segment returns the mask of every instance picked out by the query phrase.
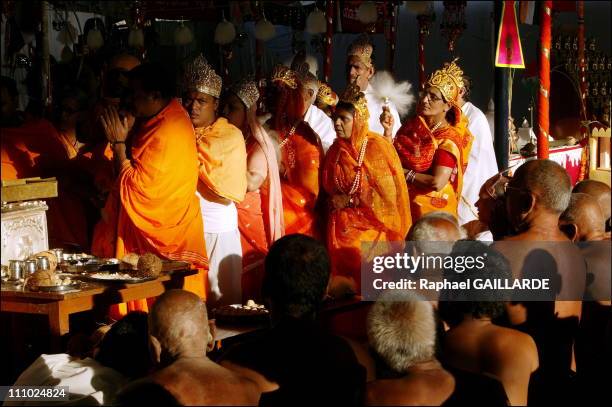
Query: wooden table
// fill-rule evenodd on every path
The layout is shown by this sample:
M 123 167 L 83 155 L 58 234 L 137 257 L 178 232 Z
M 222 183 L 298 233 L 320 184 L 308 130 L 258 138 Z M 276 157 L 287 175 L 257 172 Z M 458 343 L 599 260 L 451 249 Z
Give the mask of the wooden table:
M 75 313 L 94 310 L 102 314 L 106 314 L 110 305 L 135 300 L 159 296 L 168 289 L 177 288 L 182 288 L 184 284 L 184 277 L 197 274 L 198 270 L 185 270 L 181 271 L 175 271 L 171 274 L 163 274 L 155 280 L 135 284 L 115 283 L 99 283 L 83 282 L 80 290 L 61 292 L 37 292 L 20 289 L 16 289 L 6 285 L 2 285 L 0 312 L 46 315 L 48 319 L 52 339 L 57 340 L 63 335 L 69 332 L 69 316 Z

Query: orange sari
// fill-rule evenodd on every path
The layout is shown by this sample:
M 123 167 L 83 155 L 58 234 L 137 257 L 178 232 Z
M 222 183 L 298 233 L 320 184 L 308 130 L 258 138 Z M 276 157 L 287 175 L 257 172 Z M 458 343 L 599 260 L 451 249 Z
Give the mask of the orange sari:
M 324 162 L 322 182 L 325 190 L 330 196 L 330 209 L 327 228 L 327 243 L 331 261 L 332 275 L 341 275 L 352 279 L 356 282 L 357 290 L 360 290 L 361 262 L 363 256 L 368 260 L 380 253 L 362 253 L 362 242 L 374 242 L 403 241 L 412 223 L 411 218 L 408 193 L 400 161 L 393 146 L 381 136 L 368 130 L 367 122 L 362 123 L 356 118 L 353 122 L 353 132 L 350 140 L 337 138 L 328 151 Z M 361 170 L 360 184 L 353 197 L 353 204 L 338 208 L 334 203 L 334 196 L 347 196 L 357 175 L 359 152 L 366 139 L 367 144 Z
M 264 260 L 269 248 L 267 235 L 264 219 L 261 195 L 259 191 L 252 191 L 246 193 L 245 199 L 240 203 L 236 205 L 238 216 L 238 223 L 241 239 L 241 244 L 243 255 L 242 261 L 243 265 L 242 284 L 242 290 L 243 302 L 249 299 L 253 299 L 256 301 L 261 301 L 261 282 L 263 278 L 263 269 Z M 256 149 L 260 148 L 258 143 L 252 137 L 247 144 L 247 155 L 250 157 Z M 267 168 L 262 168 L 261 172 L 267 175 Z
M 167 259 L 188 261 L 197 267 L 205 269 L 207 265 L 203 226 L 198 198 L 195 193 L 198 179 L 198 164 L 194 131 L 189 118 L 177 100 L 173 99 L 162 111 L 142 125 L 132 139 L 131 161 L 125 161 L 103 212 L 103 218 L 95 229 L 92 251 L 96 256 L 121 258 L 126 254 L 132 252 L 140 254 L 150 252 Z M 201 269 L 199 274 L 185 278 L 185 288 L 205 298 L 205 277 Z M 137 305 L 127 308 L 147 310 L 146 300 L 139 300 Z
M 439 191 L 425 189 L 412 184 L 408 185 L 411 202 L 411 211 L 414 222 L 426 214 L 435 211 L 444 211 L 458 217 L 458 205 L 461 195 L 463 183 L 463 176 L 466 168 L 473 137 L 467 128 L 467 120 L 463 114 L 458 123 L 454 125 L 450 124 L 443 128 L 437 129 L 432 133 L 422 116 L 417 116 L 405 123 L 396 135 L 395 143 L 405 168 L 412 169 L 406 166 L 407 161 L 413 162 L 415 157 L 406 157 L 404 151 L 399 146 L 414 133 L 420 142 L 435 151 L 439 149 L 448 152 L 454 157 L 456 165 L 454 172 L 445 186 Z M 431 171 L 431 162 L 427 164 L 421 163 L 428 169 L 424 172 Z M 421 150 L 422 155 L 434 158 L 432 154 L 427 154 Z
M 289 136 L 281 150 L 282 162 L 286 172 L 281 179 L 281 188 L 283 200 L 283 206 L 285 229 L 286 234 L 300 233 L 316 238 L 320 235 L 315 219 L 315 207 L 319 193 L 319 169 L 324 157 L 323 150 L 318 136 L 305 122 L 301 122 L 297 127 L 293 135 Z

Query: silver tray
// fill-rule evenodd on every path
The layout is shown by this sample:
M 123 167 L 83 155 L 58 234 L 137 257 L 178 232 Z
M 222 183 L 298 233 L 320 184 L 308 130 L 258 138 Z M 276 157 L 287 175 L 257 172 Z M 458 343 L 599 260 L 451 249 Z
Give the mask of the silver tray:
M 117 278 L 113 279 L 101 278 L 86 274 L 80 276 L 81 279 L 94 282 L 101 283 L 113 283 L 134 284 L 139 283 L 156 280 L 159 277 L 151 277 L 135 278 L 127 279 Z
M 62 292 L 76 290 L 80 289 L 81 285 L 80 281 L 75 281 L 72 283 L 67 285 L 47 286 L 41 286 L 27 287 L 28 291 L 45 292 Z

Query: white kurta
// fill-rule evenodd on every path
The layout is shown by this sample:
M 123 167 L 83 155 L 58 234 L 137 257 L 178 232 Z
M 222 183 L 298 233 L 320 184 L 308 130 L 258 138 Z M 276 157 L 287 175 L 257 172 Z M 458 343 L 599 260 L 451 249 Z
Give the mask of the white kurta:
M 368 123 L 370 131 L 383 135 L 385 130 L 380 122 L 380 116 L 382 113 L 383 103 L 374 95 L 372 86 L 368 84 L 368 87 L 364 93 L 366 98 L 370 117 Z M 394 138 L 401 125 L 400 118 L 396 106 L 390 101 L 389 108 L 394 119 L 393 136 Z
M 462 107 L 462 111 L 467 117 L 469 121 L 468 127 L 474 138 L 469 157 L 468 165 L 464 175 L 461 201 L 459 202 L 458 209 L 459 223 L 462 225 L 478 218 L 476 208 L 474 205 L 478 199 L 480 190 L 485 181 L 497 173 L 498 169 L 493 145 L 493 141 L 489 125 L 486 117 L 482 111 L 471 103 L 467 101 Z
M 336 133 L 334 127 L 332 119 L 320 109 L 313 104 L 308 109 L 304 117 L 304 121 L 307 122 L 314 132 L 318 134 L 322 144 L 325 154 L 329 148 L 333 143 L 336 137 Z

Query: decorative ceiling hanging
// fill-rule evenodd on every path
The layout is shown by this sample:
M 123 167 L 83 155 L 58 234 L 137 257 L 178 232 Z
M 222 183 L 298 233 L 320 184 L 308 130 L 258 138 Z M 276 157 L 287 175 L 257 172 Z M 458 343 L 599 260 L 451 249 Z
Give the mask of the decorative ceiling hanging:
M 412 13 L 418 16 L 421 15 L 430 15 L 433 11 L 433 1 L 406 1 L 405 4 L 407 10 Z
M 100 48 L 104 45 L 104 39 L 102 34 L 97 25 L 97 20 L 94 13 L 94 27 L 88 31 L 86 42 L 89 49 L 94 51 Z
M 72 23 L 66 18 L 63 24 L 63 26 L 58 34 L 57 39 L 61 44 L 68 45 L 74 44 L 77 42 L 78 34 L 76 29 Z
M 179 26 L 175 29 L 174 34 L 174 41 L 175 45 L 180 46 L 184 46 L 190 44 L 193 40 L 193 34 L 190 28 L 184 24 L 184 21 L 181 21 Z
M 465 15 L 466 1 L 444 1 L 444 12 L 442 17 L 442 21 L 440 26 L 443 37 L 447 40 L 449 52 L 454 53 L 456 42 L 462 33 L 466 28 Z
M 375 2 L 371 1 L 365 1 L 358 7 L 356 16 L 358 20 L 365 24 L 371 24 L 376 22 L 378 18 L 378 10 Z
M 227 45 L 231 43 L 235 40 L 236 36 L 236 30 L 234 24 L 228 21 L 223 14 L 223 19 L 216 27 L 214 37 L 214 42 L 220 45 Z
M 276 35 L 276 31 L 275 27 L 271 22 L 266 19 L 265 14 L 262 14 L 262 18 L 256 23 L 255 28 L 255 37 L 259 40 L 263 41 L 267 41 L 271 39 Z
M 144 48 L 145 41 L 144 40 L 144 33 L 142 29 L 136 26 L 133 26 L 130 30 L 128 37 L 128 45 L 133 48 Z
M 310 13 L 307 18 L 306 23 L 306 32 L 313 34 L 321 34 L 325 33 L 327 28 L 325 15 L 320 9 L 316 9 Z

